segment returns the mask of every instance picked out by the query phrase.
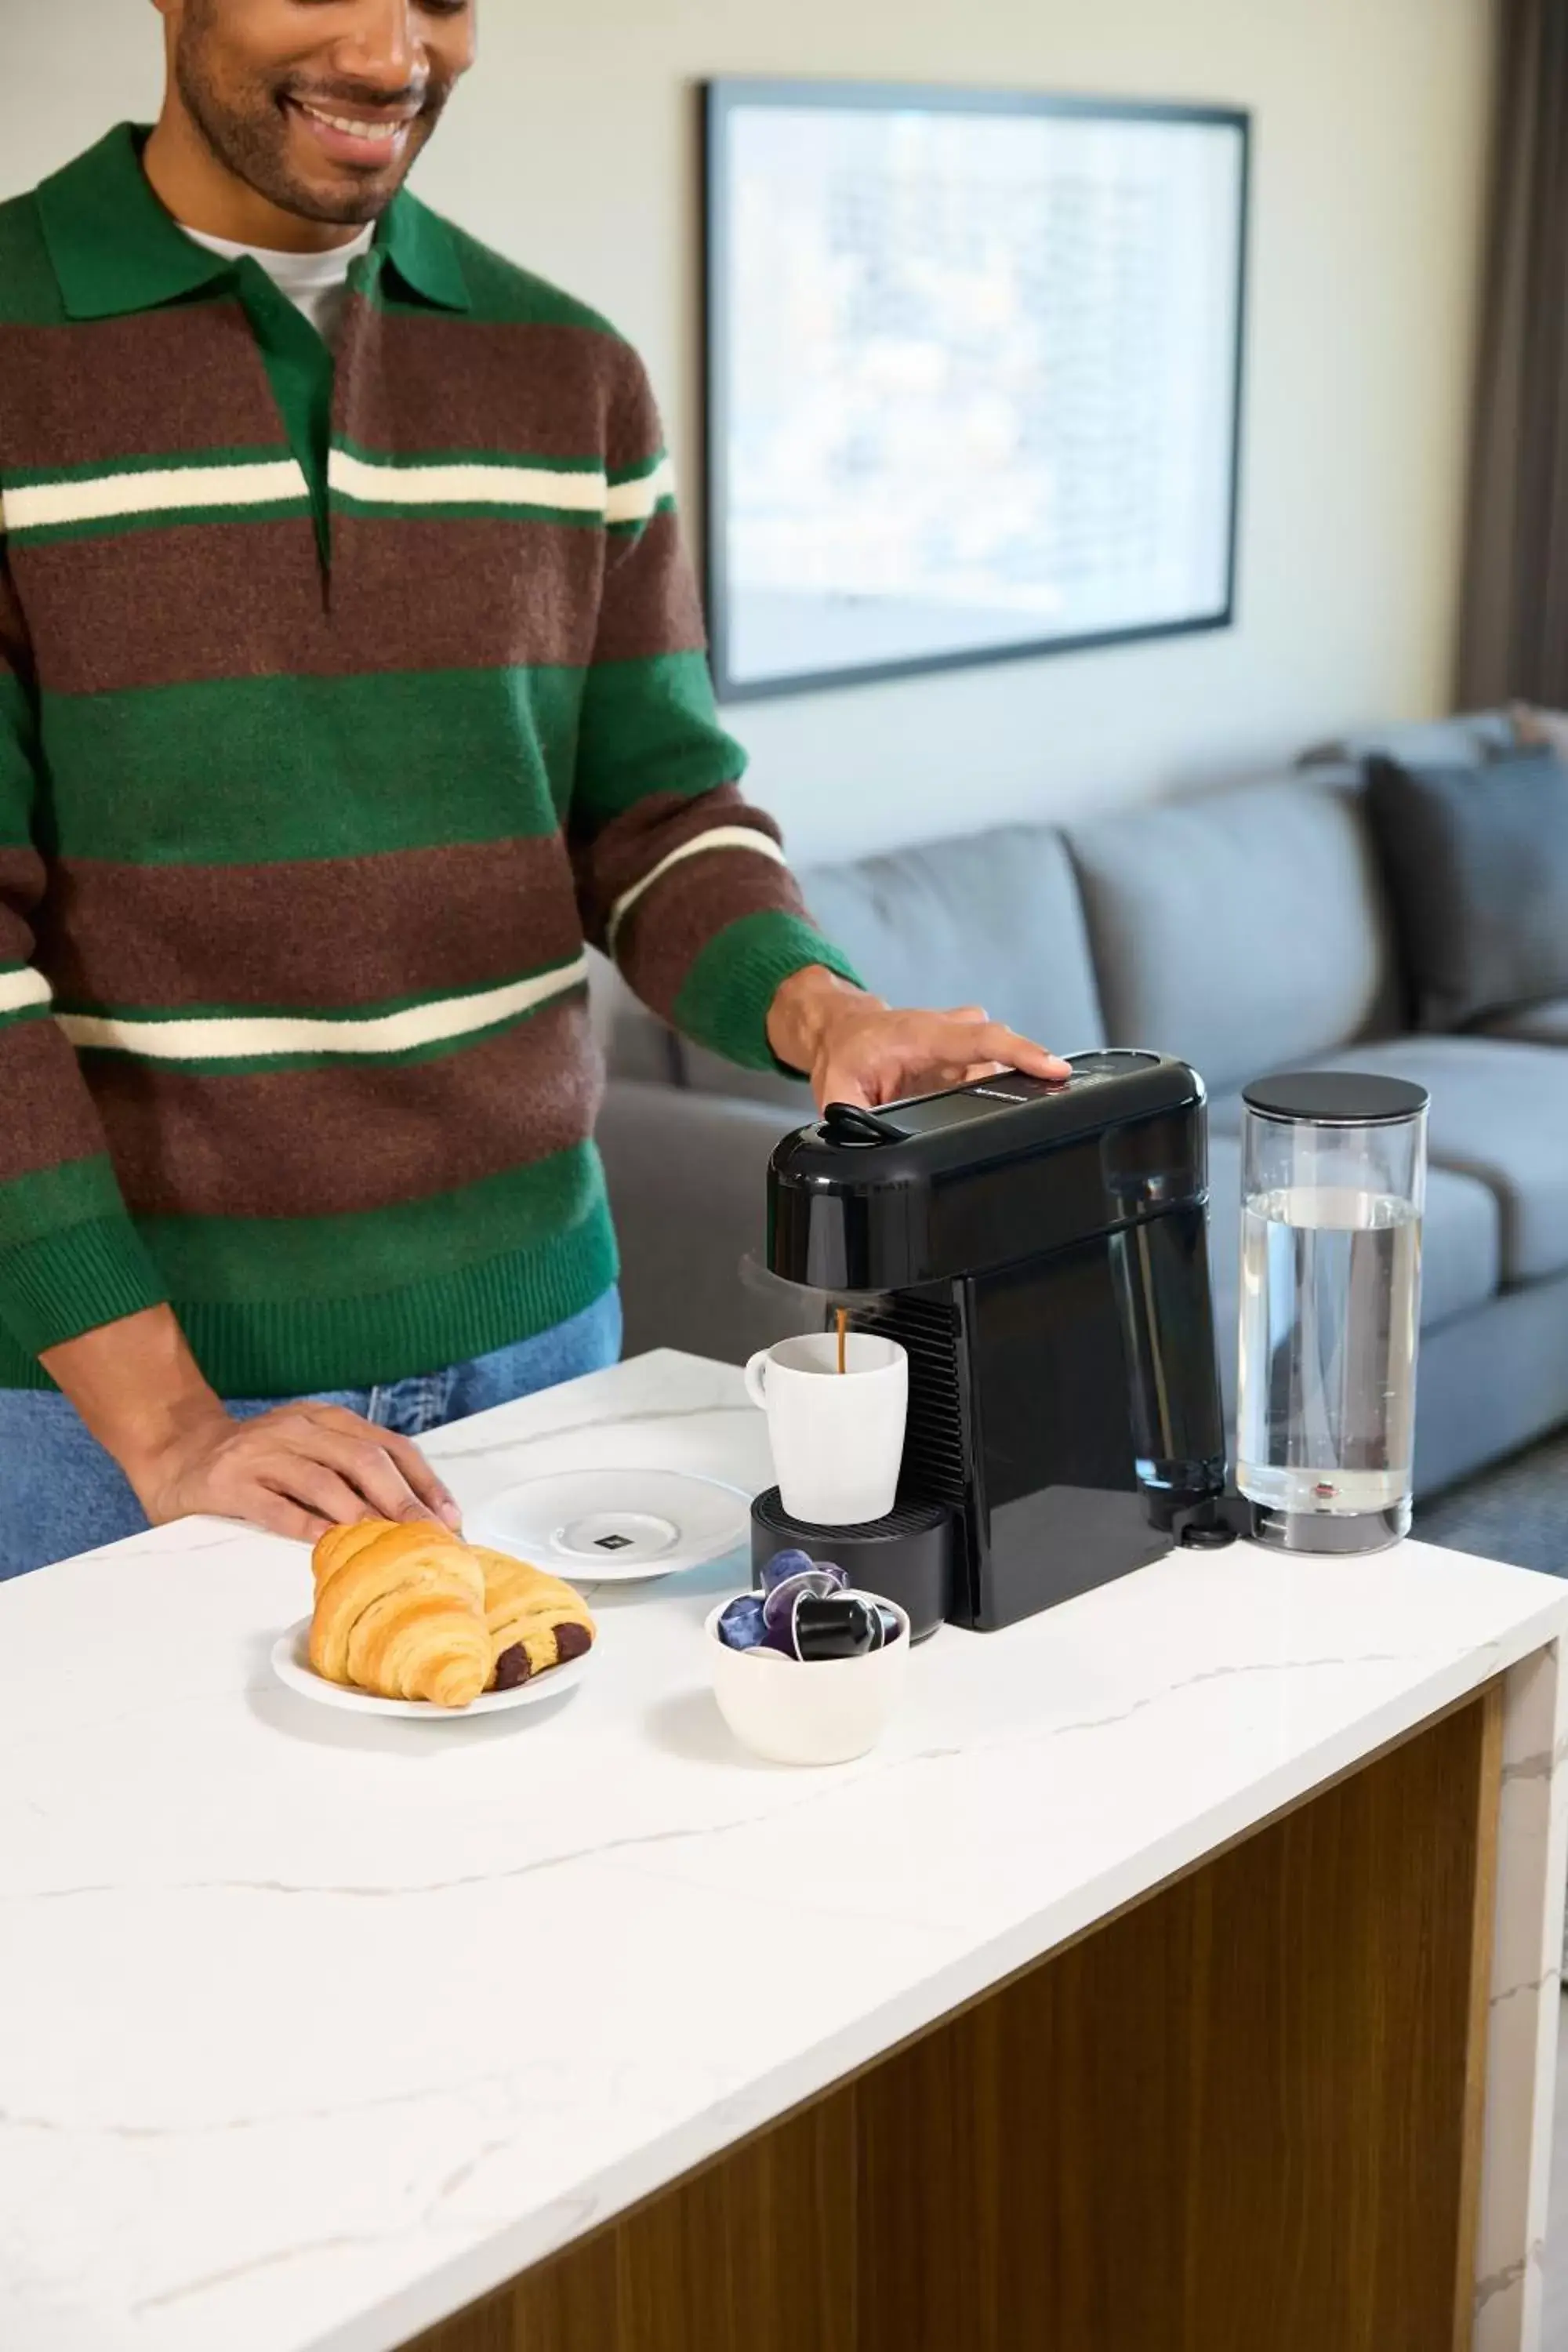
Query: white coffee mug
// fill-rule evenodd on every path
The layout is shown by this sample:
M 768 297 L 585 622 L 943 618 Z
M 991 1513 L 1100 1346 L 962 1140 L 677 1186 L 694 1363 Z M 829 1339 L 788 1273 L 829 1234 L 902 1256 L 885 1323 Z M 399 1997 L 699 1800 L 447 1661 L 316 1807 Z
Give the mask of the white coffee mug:
M 908 1411 L 908 1357 L 902 1346 L 876 1335 L 850 1332 L 846 1339 L 846 1372 L 839 1375 L 837 1331 L 784 1340 L 751 1358 L 745 1375 L 748 1394 L 767 1414 L 771 1447 L 784 1508 L 793 1519 L 816 1526 L 850 1526 L 879 1518 L 893 1509 L 901 1464 Z

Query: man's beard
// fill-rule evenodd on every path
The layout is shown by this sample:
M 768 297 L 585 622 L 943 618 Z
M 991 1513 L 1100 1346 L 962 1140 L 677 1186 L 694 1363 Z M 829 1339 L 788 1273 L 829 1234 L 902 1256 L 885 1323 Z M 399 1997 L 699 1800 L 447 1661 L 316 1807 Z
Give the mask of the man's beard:
M 432 85 L 423 113 L 413 122 L 396 175 L 367 176 L 362 187 L 346 181 L 341 191 L 326 195 L 297 174 L 287 159 L 289 128 L 282 102 L 286 86 L 274 89 L 258 81 L 248 87 L 243 109 L 222 103 L 202 68 L 200 34 L 208 12 L 198 6 L 187 16 L 175 48 L 175 78 L 184 107 L 218 160 L 231 173 L 282 210 L 309 220 L 342 226 L 360 226 L 379 218 L 429 136 L 448 94 Z M 365 93 L 361 101 L 385 104 L 384 95 Z M 330 94 L 346 102 L 353 102 L 347 90 Z

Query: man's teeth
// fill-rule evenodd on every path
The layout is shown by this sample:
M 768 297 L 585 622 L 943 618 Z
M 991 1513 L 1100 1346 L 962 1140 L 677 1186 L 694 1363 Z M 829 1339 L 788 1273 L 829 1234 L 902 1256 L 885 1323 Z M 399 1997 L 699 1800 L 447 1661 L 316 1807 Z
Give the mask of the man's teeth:
M 334 116 L 302 100 L 304 110 L 329 126 L 350 136 L 373 143 L 383 143 L 402 132 L 406 126 L 403 121 L 374 123 L 359 119 Z

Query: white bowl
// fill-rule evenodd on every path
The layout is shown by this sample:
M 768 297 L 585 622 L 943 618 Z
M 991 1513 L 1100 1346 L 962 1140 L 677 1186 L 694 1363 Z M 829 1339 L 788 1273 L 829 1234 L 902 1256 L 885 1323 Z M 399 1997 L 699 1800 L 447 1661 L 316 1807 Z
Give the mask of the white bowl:
M 727 1601 L 712 1610 L 705 1623 L 716 1700 L 726 1723 L 740 1744 L 770 1761 L 814 1767 L 846 1762 L 868 1753 L 884 1733 L 902 1696 L 910 1654 L 910 1620 L 895 1603 L 885 1603 L 901 1621 L 896 1640 L 861 1658 L 805 1664 L 766 1650 L 733 1651 L 721 1642 L 717 1630 Z

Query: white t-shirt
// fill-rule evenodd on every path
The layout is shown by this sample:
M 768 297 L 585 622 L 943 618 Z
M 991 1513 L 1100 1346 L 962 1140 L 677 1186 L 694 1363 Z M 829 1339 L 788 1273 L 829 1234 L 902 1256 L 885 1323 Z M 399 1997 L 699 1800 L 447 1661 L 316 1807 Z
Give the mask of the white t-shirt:
M 323 251 L 300 253 L 261 248 L 232 242 L 186 227 L 184 233 L 200 246 L 231 262 L 248 254 L 329 343 L 332 343 L 346 297 L 348 274 L 353 262 L 371 248 L 375 226 L 372 223 L 350 242 Z

